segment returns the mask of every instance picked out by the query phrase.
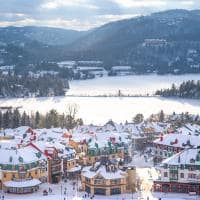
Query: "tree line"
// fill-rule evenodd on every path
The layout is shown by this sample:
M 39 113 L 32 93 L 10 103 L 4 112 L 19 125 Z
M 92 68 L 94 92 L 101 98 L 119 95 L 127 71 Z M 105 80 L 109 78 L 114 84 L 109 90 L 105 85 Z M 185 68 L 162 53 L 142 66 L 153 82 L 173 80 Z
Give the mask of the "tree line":
M 200 80 L 196 81 L 192 80 L 193 81 L 187 81 L 182 83 L 178 86 L 177 86 L 174 84 L 172 84 L 171 88 L 167 89 L 165 89 L 157 90 L 155 94 L 158 95 L 165 97 L 173 97 L 190 98 L 194 98 L 199 99 L 200 97 Z
M 22 126 L 28 126 L 36 129 L 37 128 L 46 128 L 59 127 L 64 128 L 71 129 L 78 125 L 82 125 L 83 124 L 83 120 L 79 118 L 75 118 L 78 110 L 76 106 L 71 106 L 70 104 L 67 108 L 67 112 L 62 114 L 60 114 L 55 110 L 53 109 L 46 113 L 47 114 L 42 114 L 38 111 L 34 113 L 29 114 L 25 112 L 25 111 L 21 113 L 18 109 L 9 109 L 5 111 L 0 110 L 0 128 L 3 129 L 12 128 L 16 128 Z
M 67 80 L 58 78 L 58 77 L 46 75 L 47 76 L 37 77 L 23 76 L 7 75 L 9 76 L 0 75 L 0 97 L 4 98 L 7 97 L 25 97 L 34 96 L 38 97 L 51 96 L 61 96 L 65 95 L 65 92 L 66 88 L 69 88 L 68 82 Z

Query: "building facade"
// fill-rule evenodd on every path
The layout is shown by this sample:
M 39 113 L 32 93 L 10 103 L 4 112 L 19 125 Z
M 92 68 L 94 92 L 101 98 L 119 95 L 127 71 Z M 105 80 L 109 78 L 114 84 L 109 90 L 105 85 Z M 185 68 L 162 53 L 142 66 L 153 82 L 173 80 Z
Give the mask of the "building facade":
M 12 150 L 8 150 L 2 149 L 0 151 L 0 155 L 7 155 L 5 156 L 1 156 L 0 161 L 0 174 L 1 172 L 0 181 L 0 189 L 2 189 L 6 191 L 6 192 L 15 193 L 25 193 L 34 192 L 38 187 L 41 182 L 45 182 L 46 181 L 47 173 L 47 161 L 45 157 L 38 151 L 35 149 L 31 147 L 24 147 L 24 148 Z M 12 189 L 12 186 L 20 186 L 20 184 L 24 186 L 25 187 L 13 187 Z
M 154 158 L 153 158 L 155 163 L 159 163 L 168 158 L 180 152 L 185 149 L 190 148 L 194 148 L 198 146 L 199 144 L 199 137 L 194 135 L 185 134 L 175 133 L 170 133 L 172 134 L 167 134 L 165 135 L 161 134 L 161 136 L 153 142 L 153 152 Z
M 119 169 L 119 166 L 110 162 L 111 161 L 108 161 L 104 163 L 105 164 L 98 162 L 91 166 L 83 168 L 81 175 L 81 177 L 82 189 L 88 193 L 92 194 L 101 195 L 110 195 L 121 194 L 129 192 L 135 192 L 136 182 L 136 171 L 134 167 L 125 169 Z
M 186 149 L 179 153 L 163 161 L 161 165 L 160 166 L 160 176 L 158 180 L 154 181 L 154 190 L 160 192 L 165 192 L 186 193 L 191 193 L 189 192 L 195 193 L 199 195 L 200 193 L 200 149 L 196 148 L 194 149 Z

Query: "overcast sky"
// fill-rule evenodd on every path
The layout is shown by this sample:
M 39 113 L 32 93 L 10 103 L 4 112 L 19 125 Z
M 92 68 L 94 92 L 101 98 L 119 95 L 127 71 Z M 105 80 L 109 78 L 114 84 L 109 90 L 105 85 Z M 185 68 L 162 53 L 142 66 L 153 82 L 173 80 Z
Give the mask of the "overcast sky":
M 82 30 L 86 30 L 95 27 L 99 26 L 108 22 L 117 20 L 122 19 L 134 17 L 140 15 L 145 15 L 154 12 L 161 11 L 169 9 L 200 9 L 200 0 L 0 0 L 0 26 L 19 26 L 32 25 L 43 26 L 60 27 L 68 29 Z

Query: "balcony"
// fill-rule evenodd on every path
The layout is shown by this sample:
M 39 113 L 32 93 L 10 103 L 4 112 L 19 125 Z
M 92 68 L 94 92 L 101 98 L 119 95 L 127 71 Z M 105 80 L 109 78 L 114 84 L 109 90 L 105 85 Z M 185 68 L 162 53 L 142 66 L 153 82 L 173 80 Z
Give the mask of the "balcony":
M 200 177 L 195 177 L 197 178 L 189 178 L 186 180 L 190 183 L 200 183 Z

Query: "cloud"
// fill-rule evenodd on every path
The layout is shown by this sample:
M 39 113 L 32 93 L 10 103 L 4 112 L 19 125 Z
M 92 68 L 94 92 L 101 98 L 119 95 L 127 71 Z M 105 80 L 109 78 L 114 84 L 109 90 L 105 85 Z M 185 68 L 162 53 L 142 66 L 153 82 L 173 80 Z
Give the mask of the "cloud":
M 189 6 L 193 6 L 195 4 L 194 1 L 181 1 L 181 4 L 184 5 Z
M 26 19 L 15 21 L 0 21 L 0 27 L 13 26 L 26 26 L 35 25 L 37 21 L 34 19 L 26 18 Z
M 125 14 L 123 15 L 101 15 L 96 17 L 96 21 L 97 19 L 101 25 L 106 23 L 120 20 L 133 18 L 139 16 L 136 14 Z
M 42 4 L 41 7 L 41 8 L 46 9 L 57 9 L 61 7 L 85 7 L 89 9 L 98 9 L 98 7 L 90 3 L 86 0 L 48 0 Z
M 71 29 L 83 30 L 99 26 L 106 23 L 113 21 L 134 17 L 140 15 L 146 15 L 151 13 L 165 10 L 170 9 L 196 9 L 200 8 L 200 0 L 0 0 L 0 26 L 6 26 L 10 25 L 17 26 L 33 25 L 40 26 L 46 26 L 61 27 Z
M 166 6 L 167 2 L 162 0 L 110 0 L 113 1 L 115 3 L 116 3 L 121 6 L 124 7 L 130 8 L 131 7 L 149 7 L 156 6 L 154 7 Z

